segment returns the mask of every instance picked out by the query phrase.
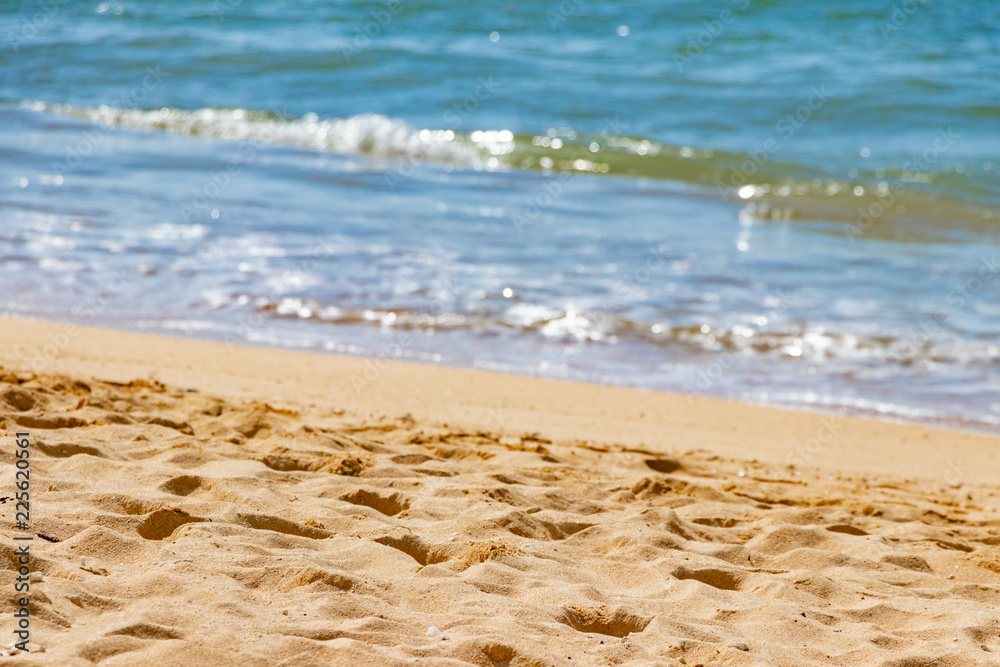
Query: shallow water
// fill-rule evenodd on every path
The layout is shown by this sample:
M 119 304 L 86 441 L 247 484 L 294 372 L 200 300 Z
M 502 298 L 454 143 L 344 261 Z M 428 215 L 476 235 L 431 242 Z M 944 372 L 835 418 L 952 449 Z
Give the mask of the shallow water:
M 607 2 L 522 3 L 493 9 L 440 2 L 264 4 L 246 1 L 68 3 L 21 3 L 0 18 L 0 259 L 0 308 L 15 314 L 247 342 L 539 374 L 825 409 L 837 408 L 992 428 L 1000 426 L 998 256 L 1000 241 L 1000 84 L 994 67 L 1000 46 L 1000 7 L 983 1 L 951 7 L 919 3 L 878 8 L 846 1 L 806 7 L 774 2 L 673 3 L 630 8 Z

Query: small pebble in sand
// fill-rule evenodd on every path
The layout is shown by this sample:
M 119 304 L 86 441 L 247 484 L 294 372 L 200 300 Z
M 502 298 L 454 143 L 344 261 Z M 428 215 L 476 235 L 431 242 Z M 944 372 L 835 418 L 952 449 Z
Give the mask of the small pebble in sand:
M 173 564 L 184 563 L 192 563 L 194 559 L 186 558 L 181 558 L 173 561 Z
M 44 579 L 44 575 L 39 572 L 33 572 L 29 574 L 29 582 L 42 582 Z
M 726 646 L 734 648 L 741 651 L 750 651 L 749 646 L 745 643 L 731 643 Z
M 85 556 L 81 556 L 79 557 L 80 563 L 81 565 L 85 567 L 87 564 L 87 560 Z
M 427 631 L 427 635 L 433 637 L 437 637 L 441 635 L 441 631 L 435 626 L 430 626 Z

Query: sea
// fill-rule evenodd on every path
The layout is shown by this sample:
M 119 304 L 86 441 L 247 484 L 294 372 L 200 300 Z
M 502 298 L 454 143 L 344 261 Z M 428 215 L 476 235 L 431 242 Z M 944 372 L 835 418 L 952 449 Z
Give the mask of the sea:
M 560 378 L 996 432 L 1000 419 L 1000 3 L 848 0 L 809 3 L 747 0 L 523 0 L 519 2 L 268 0 L 0 0 L 0 312 L 5 315 L 265 346 Z

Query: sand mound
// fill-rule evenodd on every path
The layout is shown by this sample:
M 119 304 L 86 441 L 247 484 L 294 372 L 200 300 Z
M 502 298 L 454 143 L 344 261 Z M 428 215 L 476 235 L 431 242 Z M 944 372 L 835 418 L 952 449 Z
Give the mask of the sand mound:
M 122 383 L 0 370 L 0 452 L 4 462 L 0 588 L 7 623 L 15 607 L 13 541 L 13 433 L 26 430 L 33 435 L 33 523 L 35 566 L 46 578 L 33 586 L 33 645 L 44 645 L 46 652 L 11 658 L 13 664 L 299 665 L 418 664 L 463 665 L 864 665 L 905 666 L 1000 664 L 1000 522 L 994 490 L 970 486 L 929 492 L 921 482 L 827 475 L 652 444 L 645 448 L 466 430 L 404 417 L 363 417 L 330 408 L 234 401 L 144 380 Z

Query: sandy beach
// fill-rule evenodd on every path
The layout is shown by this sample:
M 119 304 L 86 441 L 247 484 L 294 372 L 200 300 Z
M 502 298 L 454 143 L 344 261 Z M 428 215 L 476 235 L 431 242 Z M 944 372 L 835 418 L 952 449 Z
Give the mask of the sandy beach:
M 1000 81 L 995 68 L 1000 2 L 621 2 L 604 0 L 515 3 L 187 0 L 165 2 L 25 0 L 0 13 L 0 462 L 0 665 L 102 666 L 781 667 L 1000 667 L 1000 146 Z
M 238 346 L 20 320 L 0 321 L 0 421 L 3 431 L 2 582 L 6 628 L 17 605 L 13 513 L 15 432 L 30 432 L 32 567 L 44 577 L 31 583 L 31 651 L 3 659 L 9 664 L 108 665 L 891 665 L 898 666 L 1000 664 L 1000 519 L 994 482 L 1000 475 L 1000 438 L 983 435 L 747 406 L 715 400 L 453 369 Z

